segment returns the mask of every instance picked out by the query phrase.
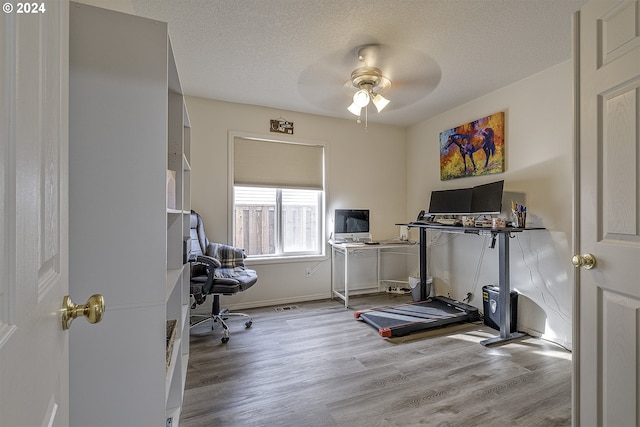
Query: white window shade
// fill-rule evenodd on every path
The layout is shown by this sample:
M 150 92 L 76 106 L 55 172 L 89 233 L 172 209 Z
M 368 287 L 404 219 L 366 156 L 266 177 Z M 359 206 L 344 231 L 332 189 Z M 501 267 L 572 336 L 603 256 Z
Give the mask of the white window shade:
M 277 142 L 236 137 L 234 141 L 234 185 L 264 186 L 282 188 L 298 188 L 322 190 L 324 179 L 324 147 L 317 145 Z

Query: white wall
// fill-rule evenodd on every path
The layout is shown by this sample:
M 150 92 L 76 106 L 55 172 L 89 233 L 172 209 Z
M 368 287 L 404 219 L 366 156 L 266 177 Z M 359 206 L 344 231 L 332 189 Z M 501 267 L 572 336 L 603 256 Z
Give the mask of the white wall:
M 571 348 L 572 288 L 571 242 L 572 238 L 572 66 L 569 60 L 545 71 L 411 127 L 408 131 L 407 164 L 407 220 L 412 219 L 419 210 L 427 208 L 431 190 L 465 187 L 505 179 L 505 192 L 524 193 L 528 210 L 527 225 L 542 226 L 547 230 L 519 233 L 511 241 L 511 285 L 520 293 L 518 328 L 554 341 Z M 505 141 L 506 171 L 502 174 L 439 181 L 439 132 L 499 111 L 505 111 Z M 481 287 L 486 284 L 497 284 L 497 249 L 488 249 L 490 238 L 466 235 L 441 235 L 431 232 L 432 245 L 430 267 L 437 293 L 462 299 L 467 292 L 473 292 L 471 304 L 482 309 Z M 502 201 L 510 206 L 511 201 L 506 199 Z
M 228 155 L 228 133 L 232 131 L 263 135 L 267 137 L 288 140 L 314 141 L 326 145 L 326 184 L 327 240 L 333 227 L 332 218 L 334 208 L 363 208 L 371 210 L 371 231 L 375 239 L 389 239 L 399 235 L 399 228 L 393 224 L 403 221 L 406 216 L 406 129 L 369 123 L 368 129 L 352 120 L 344 120 L 187 96 L 187 107 L 192 128 L 191 159 L 191 192 L 192 208 L 203 216 L 208 237 L 213 241 L 229 243 L 227 194 L 229 186 Z M 251 290 L 227 299 L 222 303 L 232 308 L 271 305 L 330 297 L 331 264 L 328 250 L 326 256 L 312 261 L 271 263 L 248 263 L 259 273 L 259 282 Z M 294 123 L 294 136 L 269 132 L 270 119 L 282 117 Z M 315 273 L 306 278 L 305 271 L 308 267 Z

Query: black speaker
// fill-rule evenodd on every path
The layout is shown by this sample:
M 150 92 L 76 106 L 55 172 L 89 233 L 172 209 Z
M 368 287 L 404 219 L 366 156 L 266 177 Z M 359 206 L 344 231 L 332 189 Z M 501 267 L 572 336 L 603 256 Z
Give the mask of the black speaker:
M 484 313 L 484 324 L 495 329 L 500 330 L 500 314 L 501 308 L 499 302 L 499 296 L 500 292 L 498 286 L 485 285 L 482 289 Z M 510 305 L 511 311 L 510 332 L 516 332 L 517 324 L 517 307 L 518 293 L 515 291 L 510 291 Z

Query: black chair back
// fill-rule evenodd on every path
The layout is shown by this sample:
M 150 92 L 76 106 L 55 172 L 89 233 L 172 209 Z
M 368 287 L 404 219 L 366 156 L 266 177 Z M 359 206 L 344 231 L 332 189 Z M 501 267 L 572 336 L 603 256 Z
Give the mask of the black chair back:
M 190 230 L 191 246 L 191 250 L 190 254 L 192 258 L 199 256 L 204 255 L 209 242 L 206 236 L 202 219 L 199 214 L 192 210 L 190 217 Z

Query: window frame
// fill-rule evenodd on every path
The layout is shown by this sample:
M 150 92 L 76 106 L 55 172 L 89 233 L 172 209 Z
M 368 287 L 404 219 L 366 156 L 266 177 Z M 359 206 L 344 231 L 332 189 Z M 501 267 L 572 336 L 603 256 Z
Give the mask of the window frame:
M 274 255 L 248 255 L 247 260 L 252 264 L 275 263 L 300 261 L 321 260 L 326 259 L 326 206 L 327 200 L 326 177 L 328 150 L 324 142 L 298 138 L 275 138 L 266 135 L 244 132 L 228 131 L 227 169 L 228 173 L 227 211 L 227 234 L 229 242 L 235 242 L 235 214 L 234 152 L 234 142 L 236 138 L 248 138 L 271 142 L 321 146 L 323 150 L 323 188 L 318 190 L 319 203 L 318 208 L 318 252 L 295 252 L 283 253 L 279 247 Z M 276 202 L 276 221 L 280 223 L 282 216 L 282 204 Z M 283 229 L 280 225 L 278 239 L 282 245 Z M 239 184 L 240 187 L 248 187 L 249 185 Z
M 323 241 L 322 237 L 323 221 L 324 190 L 308 190 L 316 193 L 317 214 L 318 218 L 315 233 L 318 240 L 317 245 L 313 250 L 301 251 L 285 251 L 285 234 L 286 230 L 284 210 L 285 204 L 283 198 L 283 192 L 290 190 L 301 190 L 276 187 L 261 187 L 274 190 L 275 194 L 274 217 L 274 242 L 275 254 L 262 254 L 256 255 L 248 254 L 248 258 L 255 259 L 262 258 L 267 259 L 318 256 L 323 254 Z M 236 228 L 235 219 L 235 193 L 237 187 L 244 188 L 251 188 L 251 186 L 243 185 L 234 185 L 233 188 L 234 193 L 232 214 L 233 218 L 233 227 L 231 233 L 231 241 L 235 243 L 235 232 Z

